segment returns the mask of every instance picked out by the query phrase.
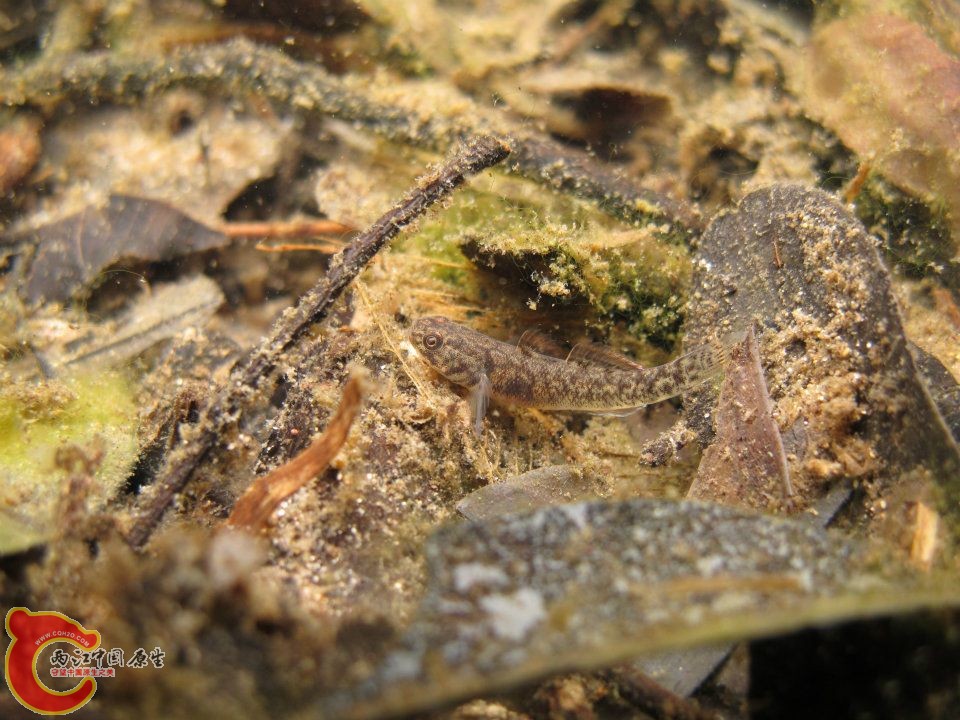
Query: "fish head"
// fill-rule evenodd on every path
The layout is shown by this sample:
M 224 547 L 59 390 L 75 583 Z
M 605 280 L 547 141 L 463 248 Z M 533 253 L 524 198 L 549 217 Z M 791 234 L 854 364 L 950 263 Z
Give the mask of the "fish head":
M 486 373 L 485 363 L 482 351 L 482 335 L 441 316 L 429 316 L 415 320 L 409 332 L 409 340 L 421 356 L 431 367 L 450 381 L 462 386 L 475 387 Z

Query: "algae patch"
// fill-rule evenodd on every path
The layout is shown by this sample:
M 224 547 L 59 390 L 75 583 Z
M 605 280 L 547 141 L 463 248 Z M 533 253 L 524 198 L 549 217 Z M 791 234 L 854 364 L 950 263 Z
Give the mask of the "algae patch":
M 649 229 L 632 229 L 609 219 L 581 202 L 555 196 L 536 203 L 528 194 L 534 187 L 531 183 L 500 182 L 488 191 L 463 192 L 443 218 L 424 227 L 417 239 L 426 239 L 434 249 L 442 242 L 453 243 L 474 263 L 526 289 L 528 310 L 552 306 L 586 305 L 606 318 L 624 321 L 630 334 L 668 345 L 676 341 L 691 272 L 687 248 L 661 243 Z
M 5 377 L 0 390 L 0 505 L 14 512 L 41 537 L 49 537 L 56 524 L 55 511 L 63 475 L 55 462 L 58 449 L 71 445 L 86 447 L 98 444 L 104 451 L 90 499 L 94 506 L 102 505 L 113 495 L 127 477 L 137 455 L 135 389 L 127 372 L 112 371 L 93 374 L 80 374 L 60 380 L 48 380 L 34 384 L 16 383 Z M 22 549 L 38 538 L 5 538 L 0 552 L 7 553 Z

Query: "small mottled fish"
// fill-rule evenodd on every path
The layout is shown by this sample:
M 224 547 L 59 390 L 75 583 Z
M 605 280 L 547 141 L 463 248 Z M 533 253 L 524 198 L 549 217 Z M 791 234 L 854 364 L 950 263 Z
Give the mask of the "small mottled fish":
M 550 410 L 564 410 L 626 415 L 645 405 L 673 397 L 722 373 L 732 346 L 743 334 L 735 335 L 704 345 L 664 365 L 646 368 L 609 350 L 589 345 L 575 347 L 566 360 L 500 341 L 439 316 L 417 319 L 410 330 L 410 340 L 428 364 L 451 382 L 469 388 L 476 430 L 480 432 L 488 401 L 492 398 L 501 402 Z

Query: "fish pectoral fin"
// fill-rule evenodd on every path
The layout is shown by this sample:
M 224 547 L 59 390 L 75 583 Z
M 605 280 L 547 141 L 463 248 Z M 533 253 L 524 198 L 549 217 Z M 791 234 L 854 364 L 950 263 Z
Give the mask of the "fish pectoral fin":
M 567 361 L 574 361 L 586 364 L 599 365 L 624 370 L 632 371 L 645 369 L 642 365 L 608 347 L 590 342 L 581 342 L 574 346 L 567 356 Z
M 482 425 L 489 403 L 491 388 L 491 384 L 488 376 L 484 373 L 480 378 L 479 382 L 471 388 L 469 401 L 470 401 L 471 414 L 474 420 L 474 431 L 478 436 L 482 434 Z
M 524 353 L 535 353 L 547 356 L 563 358 L 567 354 L 567 350 L 557 341 L 549 335 L 541 331 L 534 329 L 527 329 L 521 336 L 517 344 L 517 349 Z

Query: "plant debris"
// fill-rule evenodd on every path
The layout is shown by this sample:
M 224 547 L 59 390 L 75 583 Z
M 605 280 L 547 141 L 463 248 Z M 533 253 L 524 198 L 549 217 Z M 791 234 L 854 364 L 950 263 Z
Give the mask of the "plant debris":
M 223 234 L 191 219 L 163 202 L 115 194 L 104 206 L 90 206 L 77 214 L 31 231 L 12 235 L 9 241 L 36 247 L 25 273 L 22 295 L 30 303 L 63 302 L 91 286 L 110 267 L 122 261 L 161 261 L 222 246 L 228 241 Z
M 735 347 L 724 378 L 715 415 L 716 433 L 714 440 L 704 453 L 695 479 L 687 494 L 690 499 L 711 501 L 758 510 L 772 510 L 783 506 L 793 493 L 787 460 L 779 430 L 773 417 L 771 403 L 763 375 L 754 331 L 751 327 L 746 338 Z
M 739 0 L 641 3 L 625 0 L 472 3 L 374 0 L 220 1 L 0 0 L 0 597 L 8 606 L 55 610 L 100 633 L 106 647 L 163 651 L 163 668 L 124 668 L 98 686 L 88 712 L 107 717 L 389 717 L 417 712 L 441 719 L 789 717 L 815 697 L 821 714 L 956 716 L 960 469 L 956 253 L 950 73 L 958 45 L 950 2 L 803 5 Z M 731 364 L 692 393 L 617 416 L 501 404 L 490 407 L 479 435 L 465 391 L 436 374 L 412 329 L 432 315 L 602 377 L 611 363 L 625 373 L 668 363 L 696 345 L 752 330 Z M 35 671 L 53 690 L 70 690 L 76 679 L 47 677 L 56 642 L 42 650 Z M 14 695 L 0 691 L 0 717 L 22 711 Z
M 844 142 L 893 183 L 921 199 L 930 206 L 945 211 L 952 231 L 955 257 L 960 244 L 960 165 L 954 153 L 960 136 L 960 61 L 941 50 L 919 25 L 899 16 L 877 13 L 847 17 L 822 25 L 814 34 L 805 65 L 804 97 L 813 115 L 823 120 Z
M 631 501 L 620 503 L 580 503 L 445 528 L 425 548 L 431 580 L 419 611 L 397 647 L 389 653 L 370 679 L 326 707 L 338 717 L 370 717 L 411 712 L 445 700 L 516 685 L 559 670 L 603 666 L 655 648 L 666 629 L 694 628 L 721 614 L 739 615 L 800 607 L 804 598 L 838 594 L 855 574 L 854 548 L 802 523 L 755 516 L 718 506 L 658 501 Z
M 265 475 L 258 478 L 238 500 L 228 520 L 228 525 L 253 531 L 264 528 L 274 510 L 287 498 L 326 469 L 344 442 L 359 408 L 362 398 L 362 381 L 355 377 L 346 384 L 340 406 L 328 424 L 324 433 L 294 459 Z
M 758 323 L 761 357 L 800 505 L 810 505 L 836 477 L 872 479 L 888 489 L 913 468 L 927 468 L 932 485 L 914 492 L 934 492 L 945 511 L 956 504 L 960 454 L 913 364 L 887 271 L 881 263 L 875 245 L 859 223 L 833 199 L 819 191 L 789 186 L 775 186 L 749 194 L 734 211 L 717 216 L 704 236 L 696 260 L 695 289 L 691 297 L 697 311 L 688 313 L 687 336 L 695 344 L 718 329 Z M 703 392 L 685 408 L 704 445 L 712 438 L 714 393 Z M 885 491 L 878 491 L 890 504 L 891 496 Z

